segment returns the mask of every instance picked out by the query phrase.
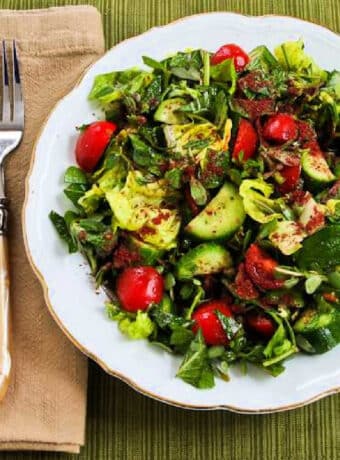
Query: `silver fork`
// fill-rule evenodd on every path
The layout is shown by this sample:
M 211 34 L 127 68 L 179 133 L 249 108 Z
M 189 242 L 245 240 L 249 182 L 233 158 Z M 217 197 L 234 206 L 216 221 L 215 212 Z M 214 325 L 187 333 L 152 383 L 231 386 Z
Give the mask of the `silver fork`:
M 10 342 L 10 320 L 9 287 L 9 266 L 7 240 L 7 222 L 8 218 L 7 201 L 5 193 L 5 181 L 3 165 L 5 157 L 17 147 L 21 141 L 23 135 L 24 125 L 24 106 L 22 93 L 18 59 L 16 45 L 14 40 L 10 51 L 5 41 L 2 41 L 2 116 L 0 119 L 0 401 L 4 397 L 9 383 L 11 367 Z M 12 69 L 9 73 L 9 66 L 8 53 L 11 53 Z M 12 74 L 12 85 L 10 85 L 10 73 Z

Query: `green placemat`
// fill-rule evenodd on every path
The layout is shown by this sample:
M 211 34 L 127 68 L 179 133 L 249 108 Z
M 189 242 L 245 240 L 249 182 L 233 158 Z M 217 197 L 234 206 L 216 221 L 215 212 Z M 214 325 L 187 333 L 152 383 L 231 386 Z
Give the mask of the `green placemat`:
M 238 415 L 226 412 L 203 412 L 185 411 L 156 402 L 138 394 L 121 382 L 104 374 L 95 364 L 90 363 L 89 400 L 87 427 L 87 443 L 79 458 L 91 460 L 187 460 L 340 460 L 340 395 L 330 397 L 299 410 L 278 414 L 255 416 Z M 14 8 L 19 9 L 87 3 L 96 6 L 102 14 L 108 48 L 123 39 L 140 33 L 155 25 L 164 24 L 180 17 L 201 12 L 223 10 L 255 15 L 270 14 L 285 14 L 313 21 L 340 32 L 340 0 L 144 0 L 99 0 L 95 1 L 31 0 L 0 0 L 0 8 Z M 35 459 L 60 460 L 75 459 L 73 455 L 37 453 L 4 453 L 0 455 L 1 460 Z

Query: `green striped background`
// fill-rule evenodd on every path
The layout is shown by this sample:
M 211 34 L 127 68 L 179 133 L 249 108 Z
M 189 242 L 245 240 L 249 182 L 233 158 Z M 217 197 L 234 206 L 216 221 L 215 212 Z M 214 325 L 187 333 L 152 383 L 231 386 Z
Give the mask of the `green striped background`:
M 325 460 L 340 460 L 340 395 L 328 398 L 305 408 L 285 413 L 259 416 L 245 416 L 224 412 L 202 412 L 186 411 L 170 407 L 151 400 L 136 393 L 124 384 L 107 376 L 94 364 L 90 364 L 89 399 L 86 445 L 79 459 L 100 460 L 163 460 Z M 269 14 L 282 14 L 295 16 L 319 23 L 340 33 L 340 0 L 99 0 L 95 1 L 31 0 L 0 0 L 0 8 L 24 9 L 75 4 L 94 4 L 102 13 L 107 47 L 123 39 L 140 33 L 155 25 L 163 24 L 183 16 L 201 12 L 224 10 L 256 15 Z M 67 460 L 76 458 L 72 455 L 37 453 L 2 453 L 0 460 L 38 459 L 55 460 Z

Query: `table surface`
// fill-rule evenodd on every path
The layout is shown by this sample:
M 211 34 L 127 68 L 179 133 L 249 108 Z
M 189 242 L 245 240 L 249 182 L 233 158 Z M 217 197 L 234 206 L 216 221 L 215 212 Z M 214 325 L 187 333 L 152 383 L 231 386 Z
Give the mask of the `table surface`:
M 93 460 L 153 460 L 190 460 L 225 460 L 338 460 L 340 456 L 340 394 L 323 400 L 301 409 L 278 414 L 264 415 L 240 415 L 222 411 L 212 412 L 196 412 L 174 408 L 157 402 L 140 395 L 123 383 L 107 375 L 94 363 L 90 363 L 88 401 L 87 440 L 79 458 Z M 280 14 L 295 16 L 324 25 L 340 34 L 340 0 L 124 0 L 70 0 L 0 0 L 0 8 L 22 9 L 75 4 L 89 4 L 97 6 L 102 14 L 107 48 L 126 38 L 143 32 L 153 26 L 167 23 L 178 18 L 192 14 L 210 11 L 233 11 L 251 15 Z M 18 460 L 25 459 L 68 460 L 76 458 L 72 455 L 48 453 L 0 453 L 0 460 Z

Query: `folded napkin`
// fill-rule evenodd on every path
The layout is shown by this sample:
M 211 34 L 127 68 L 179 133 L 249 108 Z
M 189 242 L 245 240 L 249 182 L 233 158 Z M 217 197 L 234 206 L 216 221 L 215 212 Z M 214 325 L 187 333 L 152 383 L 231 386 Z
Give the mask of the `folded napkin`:
M 87 360 L 72 345 L 54 322 L 45 304 L 41 287 L 33 272 L 25 252 L 21 221 L 21 213 L 24 200 L 24 189 L 25 179 L 29 168 L 34 141 L 46 117 L 56 102 L 72 88 L 88 65 L 97 59 L 104 50 L 104 45 L 101 18 L 97 10 L 89 5 L 29 11 L 0 10 L 0 39 L 17 39 L 25 99 L 25 132 L 21 147 L 6 160 L 7 193 L 10 201 L 9 244 L 11 271 L 11 304 L 13 331 L 13 344 L 12 348 L 13 368 L 9 390 L 0 406 L 0 449 L 15 450 L 25 449 L 78 452 L 84 440 L 86 402 Z

